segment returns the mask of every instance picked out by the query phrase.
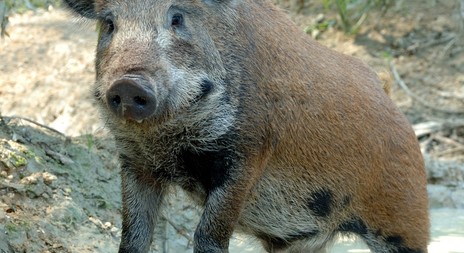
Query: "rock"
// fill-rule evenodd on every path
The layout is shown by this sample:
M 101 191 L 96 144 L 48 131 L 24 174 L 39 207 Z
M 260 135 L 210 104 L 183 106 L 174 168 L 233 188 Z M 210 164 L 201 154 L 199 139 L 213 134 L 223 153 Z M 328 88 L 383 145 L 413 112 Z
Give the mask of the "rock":
M 70 200 L 66 200 L 52 207 L 47 211 L 50 215 L 52 220 L 60 224 L 68 226 L 73 226 L 81 223 L 86 220 L 86 216 L 82 207 L 78 206 L 74 201 Z
M 453 161 L 446 161 L 434 159 L 427 155 L 424 155 L 425 164 L 427 174 L 427 178 L 429 183 L 436 184 L 441 183 L 457 185 L 458 184 L 464 184 L 464 164 Z
M 0 236 L 0 252 L 3 253 L 14 253 L 14 251 L 13 249 L 7 240 L 5 235 L 2 233 Z
M 44 183 L 47 185 L 51 185 L 57 178 L 58 177 L 48 172 L 44 172 L 42 175 Z
M 443 185 L 428 185 L 427 189 L 429 198 L 429 207 L 433 208 L 450 207 L 454 207 L 454 202 L 452 198 L 451 197 L 451 193 L 449 188 Z
M 459 188 L 457 189 L 451 193 L 451 198 L 453 201 L 456 208 L 464 209 L 464 188 Z

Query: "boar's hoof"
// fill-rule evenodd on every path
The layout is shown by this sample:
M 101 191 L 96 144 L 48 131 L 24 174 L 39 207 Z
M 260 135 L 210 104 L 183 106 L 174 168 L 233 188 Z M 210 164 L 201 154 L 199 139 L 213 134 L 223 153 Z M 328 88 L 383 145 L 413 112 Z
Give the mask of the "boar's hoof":
M 112 84 L 106 93 L 106 98 L 109 109 L 117 116 L 125 119 L 134 120 L 139 122 L 150 117 L 154 114 L 156 107 L 156 101 L 154 92 L 150 89 L 149 85 L 144 84 L 145 82 L 142 78 L 123 78 L 116 81 Z

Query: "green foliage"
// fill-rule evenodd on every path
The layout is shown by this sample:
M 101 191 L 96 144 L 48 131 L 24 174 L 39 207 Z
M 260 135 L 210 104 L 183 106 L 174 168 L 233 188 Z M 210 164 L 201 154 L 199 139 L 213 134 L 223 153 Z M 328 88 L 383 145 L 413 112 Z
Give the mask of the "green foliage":
M 27 165 L 27 159 L 22 156 L 18 155 L 14 153 L 11 153 L 9 159 L 13 166 L 17 168 Z
M 322 0 L 325 8 L 327 10 L 334 8 L 336 9 L 340 18 L 341 24 L 342 29 L 347 33 L 354 34 L 358 32 L 360 27 L 366 18 L 370 9 L 375 8 L 380 8 L 384 13 L 392 4 L 394 0 Z
M 90 152 L 94 146 L 95 143 L 93 135 L 89 134 L 87 134 L 85 135 L 87 147 Z
M 305 33 L 310 34 L 313 38 L 317 39 L 321 32 L 323 32 L 330 28 L 335 26 L 336 22 L 335 20 L 325 20 L 323 16 L 323 15 L 319 17 L 318 16 L 317 22 L 313 24 L 308 26 L 304 29 Z
M 50 6 L 55 6 L 59 5 L 60 1 L 61 0 L 0 0 L 0 2 L 4 2 L 8 10 L 11 10 L 11 12 L 18 13 L 22 13 L 28 10 L 34 10 L 38 8 L 46 8 Z
M 8 10 L 6 3 L 4 2 L 6 1 L 0 0 L 0 35 L 2 38 L 6 35 L 8 35 L 6 31 L 6 26 L 8 22 L 8 18 L 7 14 Z
M 6 27 L 8 23 L 8 16 L 14 13 L 23 13 L 29 10 L 35 10 L 41 8 L 47 8 L 50 6 L 59 6 L 61 0 L 0 0 L 0 32 L 1 38 L 8 34 L 6 31 Z

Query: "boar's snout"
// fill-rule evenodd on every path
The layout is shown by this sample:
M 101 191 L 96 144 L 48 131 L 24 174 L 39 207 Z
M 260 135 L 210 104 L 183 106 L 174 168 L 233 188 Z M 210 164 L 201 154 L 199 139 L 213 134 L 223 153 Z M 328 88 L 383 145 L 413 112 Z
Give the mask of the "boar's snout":
M 150 117 L 154 114 L 156 107 L 156 100 L 154 92 L 143 78 L 125 77 L 114 82 L 109 88 L 106 93 L 106 98 L 109 109 L 116 115 L 121 118 L 130 120 L 141 121 Z

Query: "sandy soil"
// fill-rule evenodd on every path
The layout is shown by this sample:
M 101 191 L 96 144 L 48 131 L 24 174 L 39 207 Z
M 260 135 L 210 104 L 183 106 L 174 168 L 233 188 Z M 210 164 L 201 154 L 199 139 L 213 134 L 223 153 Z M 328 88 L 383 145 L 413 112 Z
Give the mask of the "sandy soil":
M 80 21 L 59 9 L 11 16 L 8 30 L 10 37 L 0 41 L 0 121 L 0 252 L 116 252 L 120 235 L 120 207 L 118 167 L 113 142 L 94 108 L 90 88 L 94 78 L 94 51 L 96 40 L 95 23 Z M 463 24 L 458 11 L 458 1 L 430 1 L 400 1 L 384 16 L 372 14 L 357 36 L 349 36 L 335 29 L 329 29 L 319 35 L 319 41 L 327 46 L 362 59 L 380 72 L 391 72 L 393 68 L 398 74 L 392 89 L 392 98 L 414 124 L 426 159 L 433 221 L 433 239 L 430 252 L 464 252 L 464 161 L 464 53 Z M 166 207 L 153 252 L 191 252 L 191 236 L 200 212 L 180 193 L 173 193 Z M 314 24 L 323 7 L 310 3 L 303 13 L 291 16 L 303 29 Z M 233 252 L 260 252 L 257 243 L 237 234 L 232 244 Z M 344 241 L 335 247 L 334 252 L 346 252 L 347 248 L 358 249 L 363 246 Z M 330 20 L 333 16 L 327 15 L 322 20 Z M 401 79 L 407 87 L 398 85 Z M 53 131 L 36 123 L 58 130 Z

